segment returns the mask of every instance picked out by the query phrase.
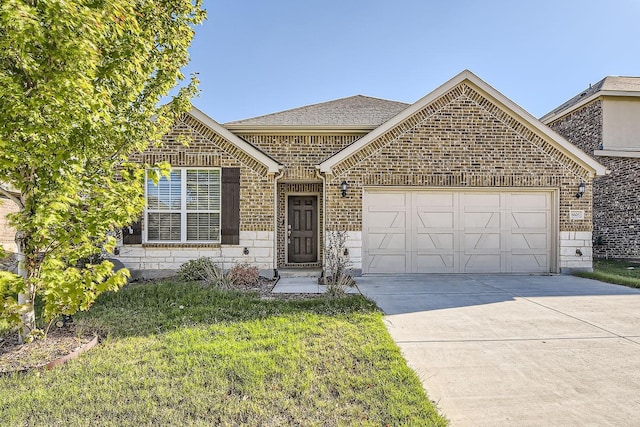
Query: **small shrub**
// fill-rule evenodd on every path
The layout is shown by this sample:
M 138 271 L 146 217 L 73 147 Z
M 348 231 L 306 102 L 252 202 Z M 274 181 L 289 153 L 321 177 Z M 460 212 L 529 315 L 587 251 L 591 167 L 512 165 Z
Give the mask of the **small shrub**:
M 259 271 L 257 267 L 253 266 L 244 263 L 242 264 L 237 264 L 231 268 L 227 274 L 227 277 L 231 282 L 234 286 L 246 286 L 255 284 L 259 278 Z
M 181 265 L 178 271 L 178 279 L 185 281 L 199 281 L 206 280 L 210 277 L 212 272 L 215 272 L 218 268 L 214 263 L 211 258 L 203 257 L 191 260 Z
M 325 260 L 326 268 L 324 282 L 327 286 L 326 295 L 332 298 L 341 297 L 345 295 L 347 287 L 352 287 L 356 284 L 351 273 L 351 264 L 348 253 L 345 246 L 347 235 L 346 231 L 335 231 L 328 233 L 327 246 L 325 250 Z

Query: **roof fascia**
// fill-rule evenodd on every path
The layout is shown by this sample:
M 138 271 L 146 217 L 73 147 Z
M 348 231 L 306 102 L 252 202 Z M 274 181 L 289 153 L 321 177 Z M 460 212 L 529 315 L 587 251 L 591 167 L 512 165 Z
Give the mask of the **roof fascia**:
M 293 125 L 289 126 L 285 125 L 280 126 L 266 125 L 262 126 L 252 125 L 224 125 L 225 128 L 232 132 L 242 134 L 263 134 L 276 135 L 289 134 L 302 135 L 329 134 L 358 134 L 367 133 L 375 129 L 375 126 L 315 126 Z
M 262 164 L 267 168 L 269 173 L 277 173 L 282 169 L 282 165 L 255 147 L 234 134 L 197 108 L 192 106 L 192 107 L 188 114 L 189 114 L 210 128 L 215 132 L 230 142 L 238 147 L 250 156 Z

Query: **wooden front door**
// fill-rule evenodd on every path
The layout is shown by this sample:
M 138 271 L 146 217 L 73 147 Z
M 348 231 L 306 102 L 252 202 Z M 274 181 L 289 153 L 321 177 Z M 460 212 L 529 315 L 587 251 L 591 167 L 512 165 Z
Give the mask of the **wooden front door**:
M 289 196 L 288 201 L 288 223 L 287 228 L 288 250 L 288 263 L 304 263 L 317 262 L 318 258 L 318 221 L 317 196 Z

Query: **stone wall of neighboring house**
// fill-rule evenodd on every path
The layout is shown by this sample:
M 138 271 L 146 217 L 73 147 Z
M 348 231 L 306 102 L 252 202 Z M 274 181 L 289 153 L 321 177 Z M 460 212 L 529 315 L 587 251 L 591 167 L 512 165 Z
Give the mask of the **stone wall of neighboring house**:
M 273 211 L 274 195 L 273 180 L 264 166 L 190 116 L 185 116 L 184 120 L 175 124 L 173 130 L 163 138 L 163 144 L 158 147 L 152 147 L 143 153 L 133 157 L 132 160 L 151 164 L 161 161 L 168 161 L 173 167 L 240 167 L 240 237 L 238 245 L 202 244 L 157 244 L 123 245 L 118 258 L 136 275 L 146 277 L 168 275 L 178 269 L 183 262 L 203 256 L 211 257 L 228 268 L 237 263 L 249 263 L 258 267 L 266 274 L 274 269 L 274 226 Z M 183 144 L 185 137 L 188 142 L 188 147 Z M 244 254 L 247 247 L 248 254 Z
M 594 202 L 593 206 L 594 214 L 593 246 L 594 256 L 602 258 L 640 258 L 640 177 L 640 158 L 593 156 L 594 151 L 601 149 L 603 141 L 603 109 L 601 100 L 596 100 L 550 123 L 550 127 L 591 156 L 612 172 L 608 175 L 596 178 L 593 185 Z
M 461 188 L 484 187 L 490 188 L 503 187 L 548 188 L 559 189 L 559 230 L 561 239 L 559 259 L 560 268 L 591 268 L 592 192 L 588 190 L 582 198 L 574 197 L 580 182 L 592 183 L 583 168 L 470 87 L 463 83 L 334 167 L 327 184 L 327 230 L 349 230 L 349 246 L 361 250 L 361 244 L 362 218 L 362 202 L 363 188 L 367 186 L 442 187 Z M 569 220 L 569 210 L 584 210 L 584 220 Z M 349 183 L 348 197 L 341 197 L 339 183 L 344 180 Z M 575 249 L 580 244 L 584 256 L 576 258 Z
M 6 215 L 17 212 L 18 208 L 14 202 L 8 199 L 0 197 L 0 245 L 2 245 L 7 252 L 16 252 L 17 248 L 15 242 L 15 229 L 9 226 Z

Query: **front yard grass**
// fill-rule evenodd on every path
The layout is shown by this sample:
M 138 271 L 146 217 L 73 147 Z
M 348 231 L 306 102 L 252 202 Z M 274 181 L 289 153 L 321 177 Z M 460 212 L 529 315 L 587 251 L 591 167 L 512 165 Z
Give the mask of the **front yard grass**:
M 410 370 L 384 327 L 381 314 L 374 304 L 359 295 L 340 299 L 264 300 L 257 294 L 222 292 L 194 283 L 161 283 L 130 285 L 117 293 L 102 296 L 90 312 L 75 319 L 80 327 L 98 331 L 105 338 L 101 344 L 72 362 L 53 370 L 0 377 L 0 425 L 249 425 L 254 426 L 421 425 L 445 425 L 446 421 L 438 414 L 426 396 L 415 373 Z
M 622 285 L 635 288 L 640 288 L 640 262 L 627 261 L 621 260 L 596 260 L 594 263 L 594 272 L 583 272 L 577 273 L 578 276 L 598 280 L 605 282 Z

